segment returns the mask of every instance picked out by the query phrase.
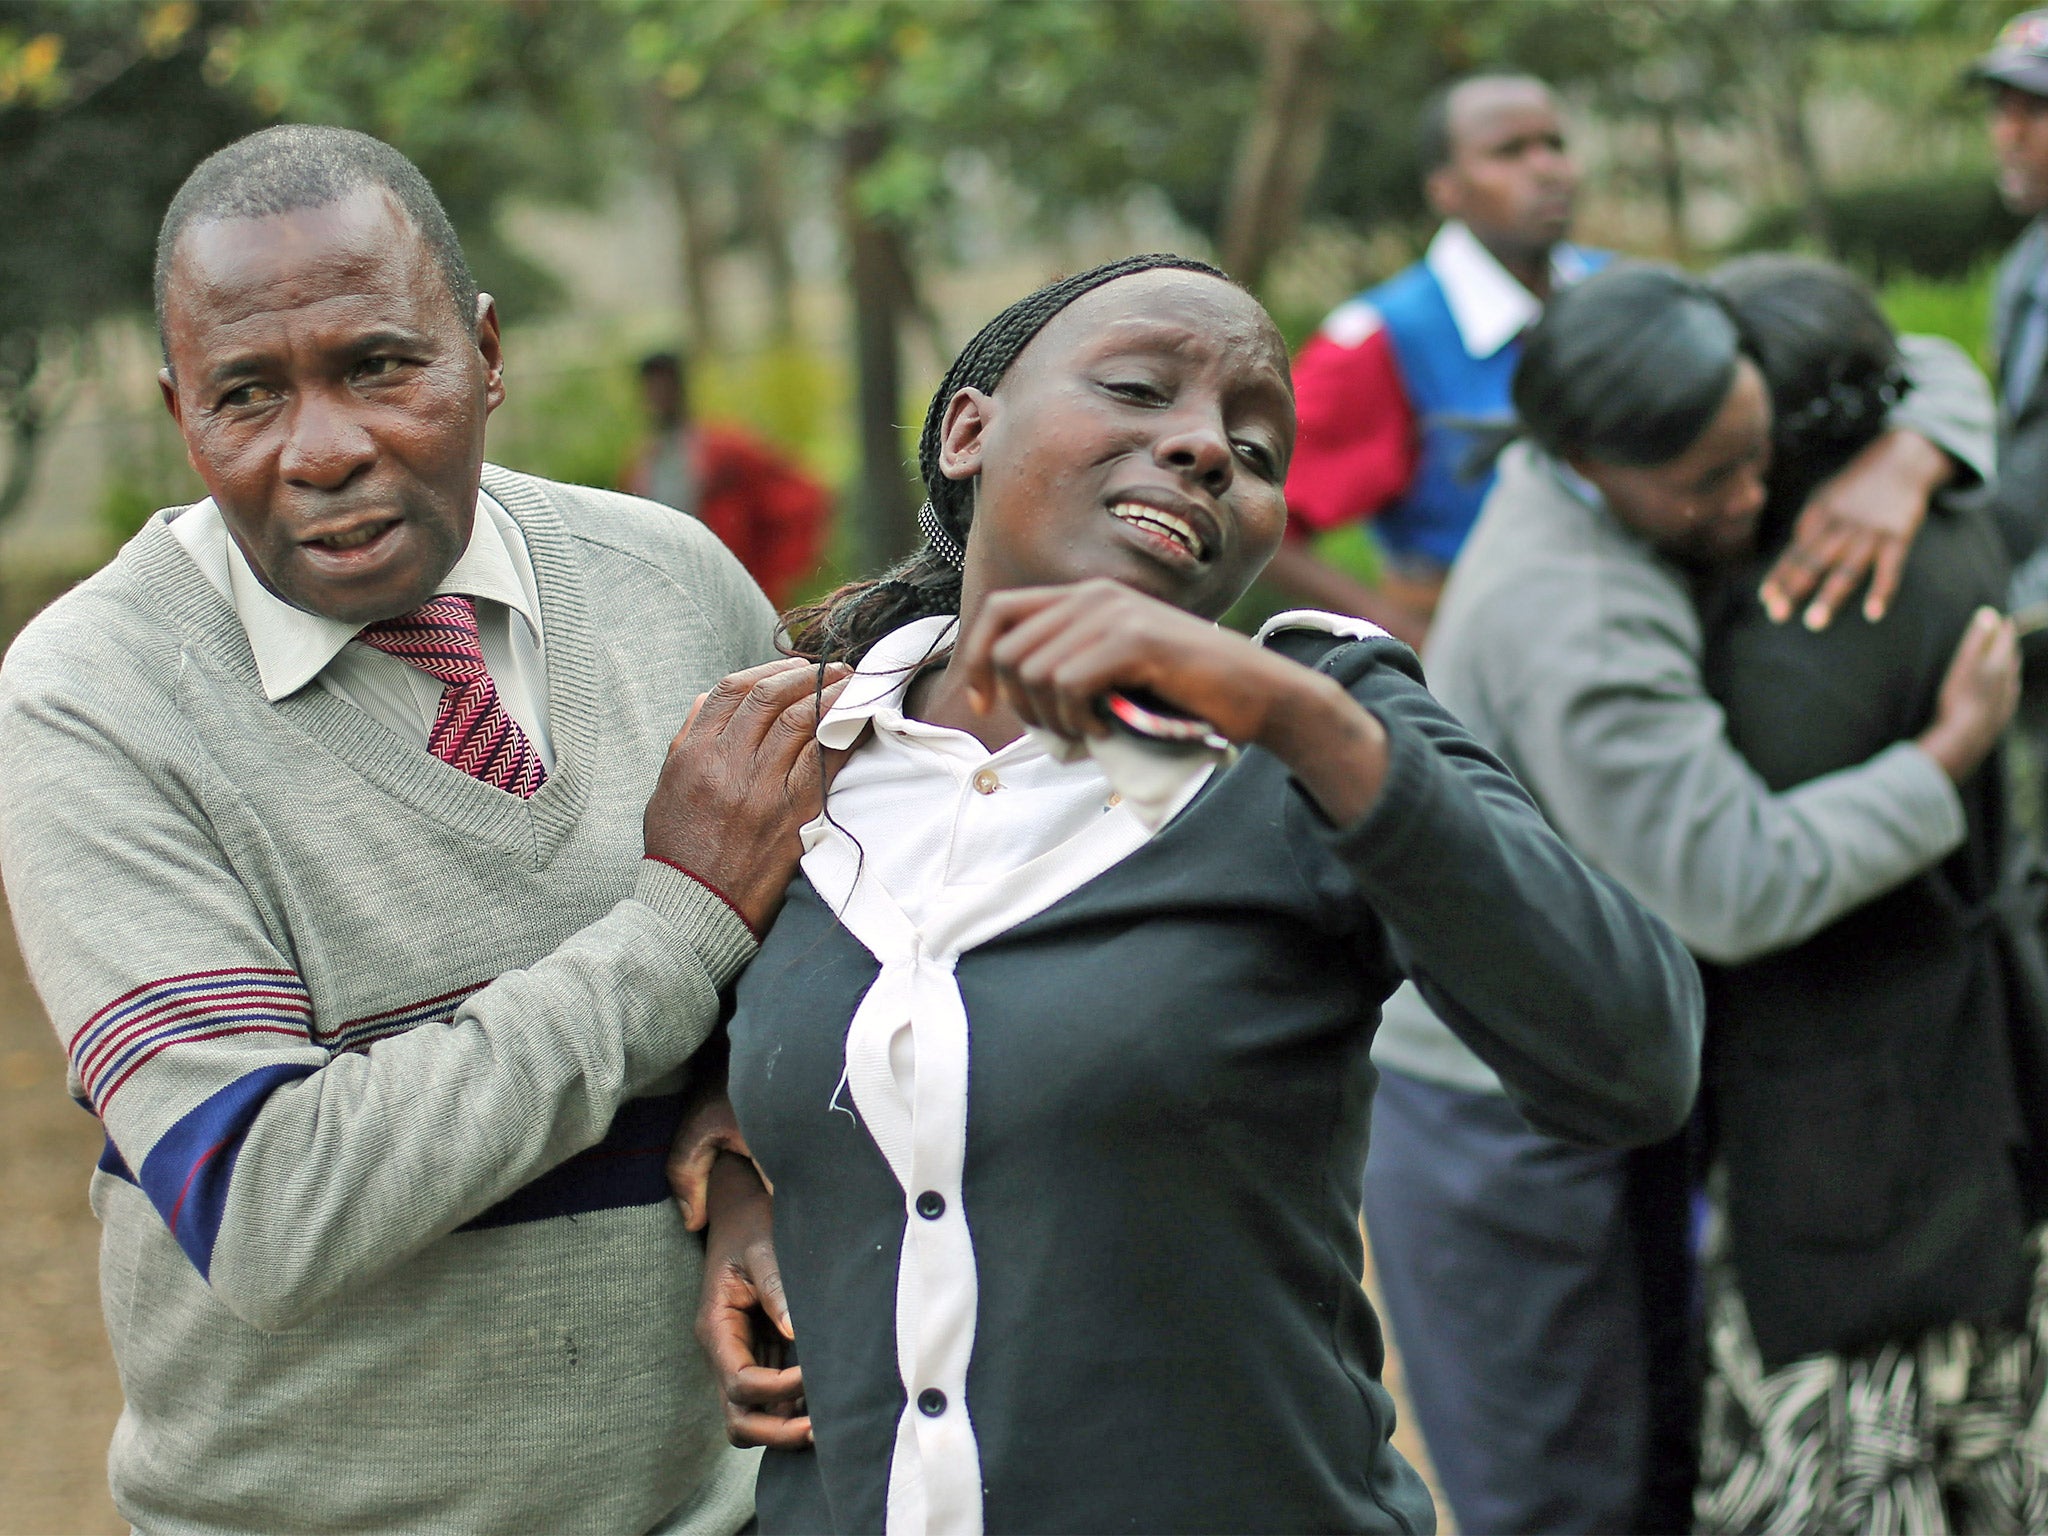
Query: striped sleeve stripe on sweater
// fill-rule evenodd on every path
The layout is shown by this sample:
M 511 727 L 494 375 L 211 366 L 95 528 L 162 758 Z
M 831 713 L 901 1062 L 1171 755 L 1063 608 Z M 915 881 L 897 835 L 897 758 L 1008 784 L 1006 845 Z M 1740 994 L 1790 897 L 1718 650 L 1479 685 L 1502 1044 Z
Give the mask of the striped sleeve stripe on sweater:
M 480 989 L 485 983 L 478 983 L 379 1013 L 346 1021 L 328 1032 L 315 1025 L 314 1042 L 331 1052 L 362 1050 L 377 1040 L 403 1033 L 419 1024 L 451 1020 L 463 1001 Z
M 73 1037 L 72 1058 L 86 1108 L 101 1114 L 124 1082 L 167 1049 L 245 1035 L 274 1034 L 334 1054 L 360 1050 L 424 1023 L 446 1023 L 482 984 L 473 984 L 324 1029 L 314 1021 L 308 990 L 296 974 L 283 968 L 235 967 L 181 974 L 137 986 L 99 1009 Z M 200 1274 L 208 1276 L 239 1151 L 265 1102 L 276 1089 L 318 1071 L 317 1064 L 301 1060 L 266 1064 L 232 1079 L 174 1122 L 150 1147 L 138 1169 L 110 1138 L 97 1166 L 142 1188 Z M 665 1159 L 681 1110 L 681 1096 L 673 1095 L 623 1105 L 604 1139 L 475 1218 L 464 1229 L 479 1229 L 667 1200 Z
M 98 1115 L 141 1067 L 168 1048 L 242 1035 L 274 1035 L 311 1043 L 312 1013 L 308 989 L 294 972 L 279 968 L 237 967 L 181 974 L 144 983 L 101 1007 L 72 1038 L 69 1056 L 83 1093 Z
M 137 1181 L 162 1216 L 171 1233 L 203 1277 L 210 1278 L 211 1257 L 225 1214 L 230 1183 L 242 1145 L 262 1106 L 276 1090 L 317 1070 L 314 1064 L 302 1061 L 274 1063 L 234 1079 L 175 1122 L 155 1143 L 143 1161 Z

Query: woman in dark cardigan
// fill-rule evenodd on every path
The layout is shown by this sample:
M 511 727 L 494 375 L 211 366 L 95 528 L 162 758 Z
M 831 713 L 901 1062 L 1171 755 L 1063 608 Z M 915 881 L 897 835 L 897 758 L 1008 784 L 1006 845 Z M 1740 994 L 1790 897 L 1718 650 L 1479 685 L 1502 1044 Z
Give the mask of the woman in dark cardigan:
M 2044 1401 L 2038 1254 L 2044 1109 L 1988 910 L 2006 864 L 2005 789 L 1996 754 L 1959 786 L 1969 834 L 1951 857 L 1789 950 L 1740 966 L 1707 966 L 1709 1029 L 1704 1104 L 1717 1174 L 1708 1273 L 1710 1371 L 1698 1513 L 1705 1531 L 2048 1530 L 2048 1459 L 2023 1433 Z M 1989 518 L 1960 504 L 1937 510 L 1915 541 L 1894 608 L 1879 625 L 1848 618 L 1822 634 L 1769 622 L 1753 595 L 1807 494 L 1878 433 L 1901 378 L 1899 347 L 1874 302 L 1848 274 L 1811 260 L 1768 256 L 1730 264 L 1714 280 L 1754 345 L 1774 399 L 1774 460 L 1756 554 L 1702 595 L 1706 683 L 1725 709 L 1729 737 L 1774 792 L 1859 761 L 1919 731 L 1931 716 L 1959 635 L 2006 590 L 2006 558 Z
M 758 1490 L 763 1531 L 1418 1531 L 1435 1525 L 1424 1487 L 1393 1448 L 1379 1328 L 1360 1287 L 1359 1186 L 1374 1079 L 1367 1055 L 1381 1000 L 1410 973 L 1539 1123 L 1589 1141 L 1641 1142 L 1670 1132 L 1693 1096 L 1698 1005 L 1694 967 L 1668 930 L 1562 846 L 1513 780 L 1422 687 L 1411 652 L 1356 620 L 1284 615 L 1258 643 L 1215 626 L 1277 547 L 1294 419 L 1284 343 L 1254 299 L 1200 263 L 1154 256 L 1081 273 L 1013 305 L 968 345 L 935 398 L 922 441 L 928 545 L 881 580 L 842 590 L 790 621 L 800 651 L 862 666 L 819 735 L 851 753 L 806 841 L 802 876 L 736 993 L 730 1087 L 748 1143 L 775 1188 L 775 1232 L 816 1448 L 767 1453 Z M 1220 739 L 1175 767 L 1132 757 L 1095 708 L 1113 690 L 1203 719 Z

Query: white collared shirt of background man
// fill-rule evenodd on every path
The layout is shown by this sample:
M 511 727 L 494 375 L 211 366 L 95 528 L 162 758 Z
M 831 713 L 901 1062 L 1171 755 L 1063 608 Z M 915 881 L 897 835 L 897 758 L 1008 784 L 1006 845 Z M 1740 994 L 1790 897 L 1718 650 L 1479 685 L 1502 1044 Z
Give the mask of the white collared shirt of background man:
M 263 586 L 227 529 L 215 502 L 207 498 L 186 509 L 169 526 L 200 570 L 232 606 L 246 631 L 266 697 L 273 703 L 314 682 L 422 749 L 427 747 L 445 685 L 409 663 L 354 640 L 362 626 L 326 618 L 288 604 Z M 556 765 L 547 726 L 547 685 L 539 593 L 525 539 L 511 515 L 490 496 L 481 492 L 468 546 L 435 591 L 475 597 L 481 650 L 499 697 L 551 773 Z
M 1475 359 L 1491 358 L 1537 321 L 1543 310 L 1543 303 L 1511 274 L 1461 221 L 1446 221 L 1433 237 L 1423 260 L 1440 286 L 1467 355 Z M 1378 309 L 1362 297 L 1340 306 L 1323 322 L 1322 333 L 1341 346 L 1358 346 L 1384 323 Z M 1593 270 L 1576 248 L 1561 243 L 1553 252 L 1551 264 L 1553 289 L 1569 288 Z

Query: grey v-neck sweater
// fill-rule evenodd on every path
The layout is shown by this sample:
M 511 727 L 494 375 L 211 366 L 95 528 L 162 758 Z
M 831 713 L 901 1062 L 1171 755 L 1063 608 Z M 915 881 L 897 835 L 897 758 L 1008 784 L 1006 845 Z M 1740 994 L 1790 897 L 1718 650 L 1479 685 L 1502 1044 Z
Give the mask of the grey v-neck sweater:
M 682 1230 L 661 1176 L 688 1059 L 716 1022 L 719 994 L 755 949 L 732 911 L 674 870 L 640 860 L 641 814 L 667 745 L 697 691 L 770 655 L 773 614 L 736 562 L 701 525 L 648 504 L 486 468 L 484 486 L 518 521 L 530 546 L 542 603 L 556 771 L 529 802 L 465 777 L 318 686 L 267 703 L 240 622 L 158 517 L 104 570 L 33 621 L 0 667 L 0 861 L 31 974 L 70 1052 L 72 1089 L 109 1133 L 91 1199 L 103 1222 L 102 1300 L 127 1400 L 110 1455 L 116 1504 L 143 1531 L 734 1531 L 751 1509 L 752 1460 L 725 1446 L 715 1394 L 690 1334 L 702 1248 Z

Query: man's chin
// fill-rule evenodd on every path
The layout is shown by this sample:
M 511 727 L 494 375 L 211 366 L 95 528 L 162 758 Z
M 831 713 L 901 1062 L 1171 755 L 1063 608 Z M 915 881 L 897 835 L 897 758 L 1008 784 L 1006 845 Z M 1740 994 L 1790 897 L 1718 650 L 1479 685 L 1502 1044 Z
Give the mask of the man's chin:
M 2019 218 L 2034 219 L 2048 212 L 2048 186 L 2038 186 L 2030 182 L 2009 182 L 2001 178 L 1998 185 L 2000 201 L 2008 212 Z
M 286 601 L 310 613 L 342 623 L 361 625 L 393 618 L 417 608 L 431 597 L 459 553 L 439 550 L 437 540 L 424 539 L 419 525 L 403 520 L 385 534 L 356 549 L 338 551 L 311 545 L 296 545 L 286 560 L 291 580 L 275 589 Z

